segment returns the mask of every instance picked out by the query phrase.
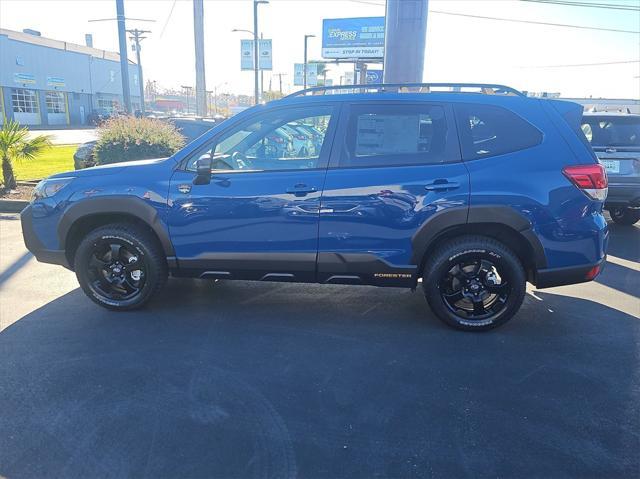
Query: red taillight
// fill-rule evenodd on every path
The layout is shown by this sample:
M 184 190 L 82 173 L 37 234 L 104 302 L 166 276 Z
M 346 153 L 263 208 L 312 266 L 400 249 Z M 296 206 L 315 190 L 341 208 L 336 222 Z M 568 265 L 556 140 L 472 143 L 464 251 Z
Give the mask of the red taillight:
M 586 273 L 585 278 L 585 279 L 589 280 L 593 280 L 600 272 L 601 268 L 601 265 L 597 265 L 592 268 Z
M 588 165 L 582 165 L 568 166 L 562 169 L 564 175 L 576 186 L 587 194 L 591 199 L 602 201 L 606 199 L 608 184 L 608 179 L 604 167 L 600 164 L 592 164 Z

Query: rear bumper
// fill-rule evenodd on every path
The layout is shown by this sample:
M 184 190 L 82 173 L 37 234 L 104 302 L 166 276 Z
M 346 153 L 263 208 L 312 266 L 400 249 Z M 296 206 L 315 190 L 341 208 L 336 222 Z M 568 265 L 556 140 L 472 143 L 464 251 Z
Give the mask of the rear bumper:
M 56 250 L 46 249 L 36 234 L 33 225 L 32 205 L 28 205 L 20 214 L 23 237 L 27 249 L 35 256 L 37 260 L 41 262 L 61 265 L 67 268 L 70 268 L 66 254 L 64 250 Z
M 606 262 L 606 257 L 596 263 L 585 265 L 556 268 L 541 269 L 537 271 L 535 285 L 537 289 L 574 284 L 582 283 L 594 280 L 602 271 Z
M 605 202 L 605 207 L 640 207 L 640 183 L 634 184 L 629 184 L 615 183 L 611 177 L 610 181 L 607 198 Z

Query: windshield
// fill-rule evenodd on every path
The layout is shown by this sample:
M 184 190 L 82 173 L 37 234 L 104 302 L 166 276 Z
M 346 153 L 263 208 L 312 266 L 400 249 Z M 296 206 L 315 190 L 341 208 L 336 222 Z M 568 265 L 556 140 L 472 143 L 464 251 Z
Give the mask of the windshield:
M 610 146 L 615 147 L 640 147 L 640 117 L 608 117 L 604 116 L 600 117 L 595 116 L 593 117 L 584 117 L 582 123 L 582 129 L 586 137 L 593 147 L 601 146 L 604 147 Z

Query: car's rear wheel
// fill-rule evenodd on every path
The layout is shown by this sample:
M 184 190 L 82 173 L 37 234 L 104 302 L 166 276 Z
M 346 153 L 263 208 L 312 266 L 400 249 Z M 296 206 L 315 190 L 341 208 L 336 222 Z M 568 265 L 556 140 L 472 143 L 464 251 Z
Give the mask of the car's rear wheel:
M 115 310 L 128 310 L 138 308 L 147 303 L 151 298 L 164 284 L 167 278 L 167 269 L 166 260 L 157 239 L 148 231 L 136 225 L 122 224 L 110 224 L 91 231 L 81 242 L 76 251 L 74 263 L 74 268 L 80 285 L 89 298 L 101 306 Z
M 640 209 L 624 207 L 618 207 L 614 208 L 610 208 L 609 211 L 611 217 L 614 222 L 623 225 L 632 225 L 640 220 Z
M 437 317 L 453 328 L 470 331 L 484 331 L 502 325 L 514 316 L 523 302 L 526 289 L 526 277 L 524 269 L 517 256 L 505 245 L 493 239 L 480 236 L 464 236 L 449 241 L 439 246 L 426 262 L 423 279 L 423 287 L 427 301 Z

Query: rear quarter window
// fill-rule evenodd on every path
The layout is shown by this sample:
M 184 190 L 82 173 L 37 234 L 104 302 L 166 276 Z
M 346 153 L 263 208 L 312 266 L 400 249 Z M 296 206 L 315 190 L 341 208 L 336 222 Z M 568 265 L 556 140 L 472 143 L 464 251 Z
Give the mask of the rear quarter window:
M 473 104 L 455 104 L 454 108 L 460 136 L 463 159 L 470 160 L 504 154 L 529 148 L 538 145 L 542 140 L 542 133 L 536 128 L 518 115 L 507 109 L 493 105 Z

